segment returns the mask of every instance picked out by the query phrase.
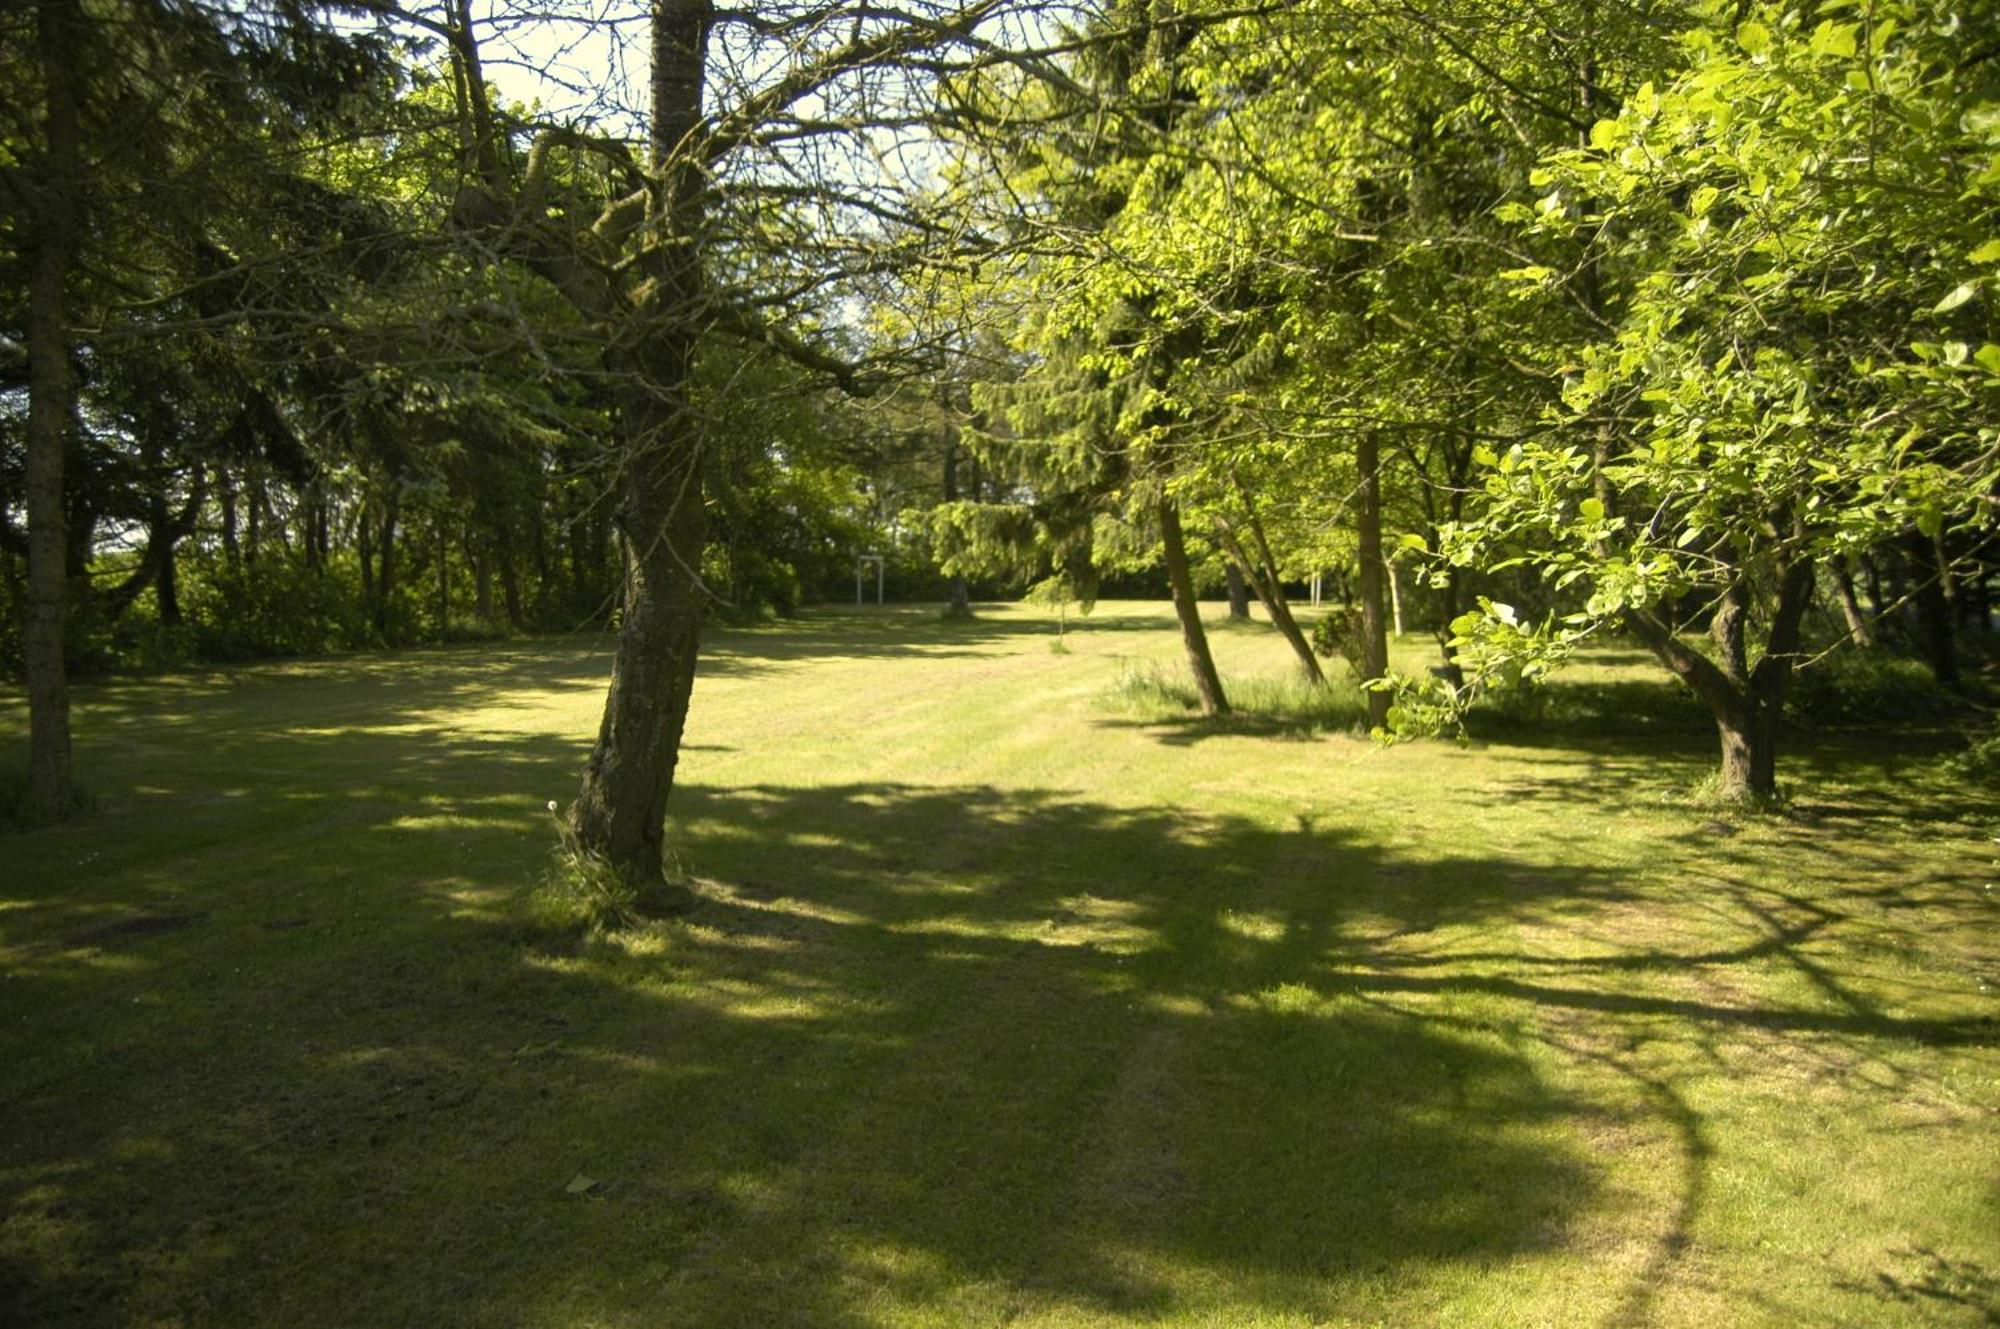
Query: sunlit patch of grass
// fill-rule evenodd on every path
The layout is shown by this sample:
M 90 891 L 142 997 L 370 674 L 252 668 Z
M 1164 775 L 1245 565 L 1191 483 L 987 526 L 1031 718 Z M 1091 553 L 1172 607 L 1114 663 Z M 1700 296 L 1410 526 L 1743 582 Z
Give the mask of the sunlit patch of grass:
M 1785 816 L 1737 817 L 1688 805 L 1686 786 L 1714 762 L 1714 729 L 1636 652 L 1593 652 L 1533 711 L 1474 728 L 1472 744 L 1370 745 L 1350 683 L 1305 696 L 1283 642 L 1259 619 L 1215 634 L 1237 718 L 1196 718 L 1169 606 L 1105 602 L 1055 656 L 1045 615 L 999 605 L 945 626 L 931 606 L 832 612 L 713 634 L 697 689 L 668 834 L 701 903 L 669 919 L 548 855 L 597 722 L 608 656 L 588 639 L 318 661 L 77 689 L 78 771 L 104 798 L 93 818 L 0 841 L 0 1322 L 42 1325 L 685 1325 L 1269 1327 L 1327 1324 L 1973 1324 L 1994 1281 L 1991 1088 L 2000 1078 L 1992 800 L 1906 731 L 1788 737 L 1779 777 L 1799 792 Z M 1435 645 L 1416 633 L 1392 647 L 1402 670 L 1435 663 Z M 20 708 L 0 699 L 17 754 Z
M 1351 681 L 1340 677 L 1317 685 L 1294 673 L 1224 677 L 1224 693 L 1234 715 L 1304 732 L 1364 732 L 1367 718 L 1367 700 Z M 1200 698 L 1185 669 L 1171 669 L 1155 663 L 1127 663 L 1102 693 L 1103 708 L 1142 722 L 1164 723 L 1183 722 L 1200 715 Z

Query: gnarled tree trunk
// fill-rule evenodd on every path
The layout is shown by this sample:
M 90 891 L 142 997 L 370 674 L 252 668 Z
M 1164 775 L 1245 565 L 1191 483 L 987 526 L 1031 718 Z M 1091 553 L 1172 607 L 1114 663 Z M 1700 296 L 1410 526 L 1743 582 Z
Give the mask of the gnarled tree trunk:
M 1770 798 L 1778 791 L 1775 777 L 1779 724 L 1799 645 L 1800 631 L 1813 588 L 1814 568 L 1811 559 L 1802 558 L 1780 569 L 1778 594 L 1763 650 L 1754 668 L 1747 663 L 1748 591 L 1740 577 L 1722 596 L 1710 627 L 1719 658 L 1713 661 L 1677 637 L 1670 625 L 1648 610 L 1627 611 L 1624 619 L 1637 637 L 1709 707 L 1717 725 L 1720 750 L 1718 796 L 1728 802 Z

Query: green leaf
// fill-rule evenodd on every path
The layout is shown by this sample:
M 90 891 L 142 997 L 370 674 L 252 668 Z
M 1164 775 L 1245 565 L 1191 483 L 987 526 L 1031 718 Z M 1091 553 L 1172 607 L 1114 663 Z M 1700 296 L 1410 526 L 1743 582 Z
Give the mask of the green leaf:
M 1933 313 L 1945 313 L 1956 309 L 1970 301 L 1977 293 L 1979 284 L 1976 280 L 1962 283 L 1937 303 L 1933 308 Z
M 1983 263 L 2000 261 L 2000 237 L 1988 241 L 1977 248 L 1968 255 L 1969 260 L 1976 263 Z
M 1816 27 L 1808 47 L 1813 54 L 1846 58 L 1854 56 L 1857 51 L 1856 29 L 1854 24 L 1840 24 L 1824 20 Z
M 1750 21 L 1739 25 L 1736 35 L 1738 45 L 1745 53 L 1754 57 L 1762 54 L 1769 50 L 1771 43 L 1770 29 L 1761 22 Z
M 1621 127 L 1617 121 L 1609 119 L 1600 119 L 1591 127 L 1589 139 L 1591 146 L 1599 150 L 1608 150 L 1616 146 L 1622 136 Z
M 1605 514 L 1605 506 L 1599 499 L 1592 497 L 1583 500 L 1578 507 L 1583 520 L 1594 524 L 1603 521 Z
M 2000 374 L 2000 346 L 1993 343 L 1985 343 L 1973 358 L 1978 364 L 1993 374 Z
M 1405 533 L 1399 537 L 1399 548 L 1425 553 L 1429 553 L 1429 546 L 1423 536 L 1413 533 Z

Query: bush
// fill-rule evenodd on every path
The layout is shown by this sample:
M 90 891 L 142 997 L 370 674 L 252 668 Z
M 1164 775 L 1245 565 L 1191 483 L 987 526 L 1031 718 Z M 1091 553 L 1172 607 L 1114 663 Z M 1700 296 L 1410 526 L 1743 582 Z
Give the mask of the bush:
M 1787 710 L 1796 718 L 1811 722 L 1849 724 L 1937 718 L 1951 713 L 1957 704 L 1936 682 L 1928 667 L 1915 659 L 1878 649 L 1840 649 L 1797 672 L 1788 695 Z
M 2000 787 L 2000 722 L 1990 722 L 1985 732 L 1973 735 L 1964 749 L 1946 758 L 1942 764 L 1948 775 L 1980 786 Z
M 197 565 L 185 579 L 183 599 L 188 618 L 197 624 L 194 646 L 202 658 L 227 661 L 262 657 L 321 654 L 374 644 L 375 633 L 352 579 L 286 559 L 265 559 L 253 565 L 212 561 Z

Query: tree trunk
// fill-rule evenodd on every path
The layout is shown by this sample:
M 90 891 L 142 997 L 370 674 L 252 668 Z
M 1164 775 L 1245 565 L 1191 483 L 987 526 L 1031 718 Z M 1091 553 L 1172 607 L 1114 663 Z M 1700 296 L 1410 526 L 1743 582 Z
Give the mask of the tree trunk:
M 482 534 L 469 536 L 467 543 L 467 555 L 473 571 L 475 602 L 474 615 L 483 623 L 491 623 L 494 618 L 494 557 L 491 545 Z
M 507 619 L 510 627 L 517 631 L 523 627 L 524 621 L 523 601 L 518 570 L 511 542 L 502 541 L 497 556 L 499 577 Z
M 1870 648 L 1875 644 L 1873 632 L 1859 604 L 1852 572 L 1845 562 L 1837 562 L 1833 570 L 1833 578 L 1838 602 L 1852 644 L 1859 648 Z
M 246 487 L 246 523 L 244 548 L 246 561 L 254 562 L 259 555 L 262 541 L 263 499 L 263 480 L 253 472 Z
M 1365 681 L 1385 677 L 1388 667 L 1388 643 L 1383 599 L 1382 510 L 1379 442 L 1372 434 L 1363 433 L 1357 443 L 1357 463 L 1359 479 L 1357 526 L 1359 562 L 1358 591 Z M 1367 692 L 1370 728 L 1386 728 L 1391 699 L 1387 692 L 1371 690 Z
M 1252 531 L 1258 545 L 1257 557 L 1254 561 L 1224 520 L 1217 518 L 1216 533 L 1225 554 L 1227 569 L 1255 590 L 1275 626 L 1293 650 L 1307 679 L 1315 686 L 1325 683 L 1324 673 L 1305 635 L 1291 612 L 1260 524 L 1252 511 Z
M 1158 510 L 1170 586 L 1189 663 L 1205 716 L 1228 715 L 1229 708 L 1201 620 L 1199 603 L 1195 597 L 1178 509 L 1173 499 L 1162 497 Z
M 677 904 L 693 899 L 684 886 L 663 883 L 664 822 L 697 665 L 705 593 L 698 579 L 706 536 L 700 441 L 686 403 L 696 344 L 691 322 L 702 298 L 697 238 L 704 210 L 702 170 L 693 147 L 700 121 L 710 8 L 706 0 L 655 0 L 651 24 L 651 162 L 659 183 L 651 205 L 657 227 L 677 244 L 658 243 L 645 253 L 647 299 L 632 315 L 655 325 L 632 342 L 631 362 L 611 367 L 636 371 L 620 412 L 628 454 L 619 519 L 625 550 L 624 617 L 600 731 L 568 820 L 578 846 L 608 862 L 623 879 L 655 896 L 670 888 Z
M 1245 620 L 1249 619 L 1249 590 L 1243 573 L 1235 559 L 1226 560 L 1224 571 L 1229 610 L 1229 615 L 1232 619 Z
M 374 619 L 378 634 L 387 642 L 390 634 L 390 606 L 394 585 L 394 572 L 396 549 L 396 538 L 400 506 L 400 496 L 397 488 L 392 487 L 386 501 L 381 524 Z
M 1955 691 L 1962 685 L 1952 607 L 1948 595 L 1945 571 L 1933 541 L 1913 530 L 1905 540 L 1905 549 L 1915 584 L 1914 597 L 1917 642 L 1939 685 Z
M 218 466 L 215 470 L 215 481 L 219 492 L 218 502 L 221 518 L 221 539 L 227 563 L 233 568 L 241 562 L 241 552 L 238 535 L 237 493 L 234 478 L 226 467 Z
M 1723 598 L 1711 630 L 1716 639 L 1722 662 L 1712 661 L 1680 640 L 1668 625 L 1649 611 L 1627 611 L 1624 621 L 1661 662 L 1708 705 L 1717 725 L 1720 750 L 1718 797 L 1731 803 L 1767 799 L 1777 794 L 1775 774 L 1779 724 L 1798 649 L 1801 627 L 1813 590 L 1814 568 L 1809 559 L 1782 568 L 1764 649 L 1754 668 L 1746 667 L 1745 632 L 1749 618 L 1747 598 L 1740 581 Z
M 700 564 L 706 524 L 693 440 L 682 436 L 689 426 L 661 403 L 649 400 L 634 407 L 644 464 L 632 469 L 620 522 L 627 535 L 623 620 L 600 732 L 568 821 L 579 845 L 606 860 L 627 881 L 656 892 L 662 883 L 664 822 L 695 673 L 704 605 L 702 589 L 692 573 Z
M 29 545 L 23 649 L 30 718 L 29 781 L 22 815 L 33 823 L 65 817 L 75 806 L 64 641 L 67 566 L 64 463 L 74 411 L 67 301 L 77 231 L 81 149 L 75 78 L 74 0 L 43 0 L 36 8 L 37 48 L 43 84 L 45 123 L 41 173 L 32 223 L 27 318 L 29 401 L 24 482 Z
M 450 591 L 449 568 L 449 540 L 446 515 L 439 513 L 436 519 L 436 549 L 438 568 L 436 615 L 438 637 L 440 642 L 447 641 L 449 633 L 449 603 Z
M 158 622 L 173 627 L 181 622 L 175 553 L 179 535 L 167 493 L 168 473 L 164 446 L 156 436 L 150 436 L 143 449 L 148 487 L 147 504 L 148 560 L 151 566 Z
M 947 419 L 943 442 L 941 471 L 942 497 L 944 502 L 953 503 L 959 498 L 958 472 L 960 443 L 959 429 Z M 948 586 L 948 595 L 944 616 L 950 619 L 967 619 L 972 617 L 967 580 L 962 574 L 952 574 Z M 951 407 L 947 400 L 943 405 L 947 411 Z
M 1463 669 L 1458 660 L 1451 624 L 1460 615 L 1461 593 L 1459 567 L 1453 566 L 1447 569 L 1445 583 L 1439 590 L 1439 610 L 1441 621 L 1435 631 L 1443 661 L 1444 677 L 1454 690 L 1463 689 L 1465 682 Z M 1439 547 L 1440 542 L 1433 531 L 1432 542 L 1433 549 Z

